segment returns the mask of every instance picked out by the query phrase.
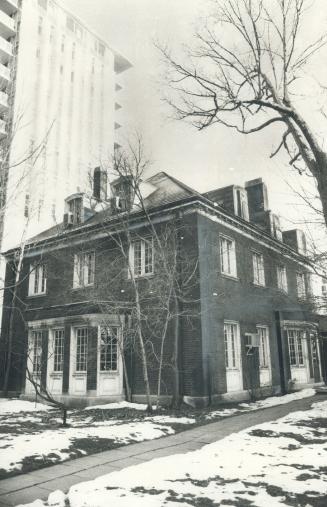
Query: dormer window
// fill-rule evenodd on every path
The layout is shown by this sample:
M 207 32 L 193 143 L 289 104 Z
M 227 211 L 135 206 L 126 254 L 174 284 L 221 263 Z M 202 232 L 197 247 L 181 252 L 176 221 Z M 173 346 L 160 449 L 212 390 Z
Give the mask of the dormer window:
M 78 225 L 84 222 L 84 203 L 83 199 L 84 195 L 80 193 L 72 195 L 65 200 L 65 210 L 64 221 L 65 225 Z
M 69 207 L 69 212 L 72 216 L 74 225 L 75 224 L 77 224 L 81 223 L 82 207 L 82 199 L 80 198 L 76 198 L 74 199 L 68 203 Z

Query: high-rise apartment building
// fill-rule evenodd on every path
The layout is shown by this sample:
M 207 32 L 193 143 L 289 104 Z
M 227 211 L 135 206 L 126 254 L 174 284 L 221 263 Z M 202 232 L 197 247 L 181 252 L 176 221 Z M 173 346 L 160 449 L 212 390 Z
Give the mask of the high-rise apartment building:
M 7 200 L 3 222 L 2 249 L 18 243 L 22 235 L 29 236 L 56 222 L 62 221 L 63 211 L 63 197 L 74 192 L 87 190 L 90 171 L 95 167 L 107 162 L 115 143 L 115 129 L 119 126 L 116 115 L 120 108 L 118 92 L 121 88 L 116 76 L 130 67 L 130 63 L 111 48 L 57 0 L 0 0 L 0 135 L 2 151 L 2 173 L 1 178 L 2 198 Z

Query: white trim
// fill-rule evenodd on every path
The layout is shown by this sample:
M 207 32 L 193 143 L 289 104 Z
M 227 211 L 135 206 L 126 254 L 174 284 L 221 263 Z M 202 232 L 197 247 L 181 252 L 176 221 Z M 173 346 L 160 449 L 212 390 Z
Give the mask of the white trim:
M 311 266 L 302 260 L 300 255 L 285 244 L 272 237 L 265 241 L 261 239 L 260 230 L 256 229 L 254 223 L 247 223 L 238 217 L 224 215 L 222 210 L 213 209 L 213 206 L 201 201 L 196 200 L 182 204 L 178 203 L 167 210 L 167 214 L 164 220 L 162 210 L 150 212 L 153 224 L 157 223 L 166 222 L 174 218 L 174 210 L 185 210 L 184 215 L 196 214 L 204 216 L 210 220 L 220 224 L 231 230 L 236 232 L 243 236 L 253 240 L 271 250 L 283 255 L 286 258 L 293 260 L 307 269 Z M 36 245 L 30 250 L 26 249 L 25 258 L 33 257 L 37 255 L 41 252 L 63 249 L 62 242 L 69 238 L 69 245 L 77 245 L 85 242 L 85 237 L 71 237 L 67 234 L 62 236 L 57 244 L 51 245 L 47 245 L 47 241 L 56 239 L 55 235 L 43 240 L 46 244 L 38 246 Z M 87 241 L 92 241 L 106 237 L 110 237 L 111 233 L 109 233 L 102 231 L 96 231 L 94 235 Z M 148 224 L 147 220 L 144 218 L 135 224 L 131 224 L 130 230 L 139 229 Z M 82 235 L 87 232 L 88 224 L 78 228 L 79 233 Z M 212 213 L 202 210 L 194 209 L 195 205 L 202 206 L 210 210 Z M 116 230 L 111 234 L 118 234 L 124 230 Z M 7 251 L 13 254 L 14 249 Z M 104 223 L 110 225 L 110 221 Z M 217 216 L 212 216 L 213 212 Z M 291 251 L 288 255 L 287 250 Z M 276 243 L 275 247 L 272 243 Z M 241 224 L 238 222 L 242 220 Z

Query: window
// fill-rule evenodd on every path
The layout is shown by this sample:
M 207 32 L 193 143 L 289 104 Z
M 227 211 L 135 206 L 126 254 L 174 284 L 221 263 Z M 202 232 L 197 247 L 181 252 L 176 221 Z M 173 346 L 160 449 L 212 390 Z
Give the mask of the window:
M 130 250 L 130 265 L 134 276 L 137 277 L 153 274 L 154 266 L 153 267 L 154 262 L 153 255 L 154 257 L 153 244 L 153 238 L 147 238 L 149 239 L 135 240 L 132 244 Z
M 284 266 L 277 266 L 277 285 L 279 289 L 285 292 L 289 291 L 288 290 L 287 277 L 286 271 L 286 267 Z
M 117 371 L 118 365 L 118 328 L 114 327 L 108 327 L 104 328 L 101 328 L 100 339 L 100 371 Z
M 268 328 L 265 326 L 257 326 L 257 330 L 259 337 L 259 364 L 260 368 L 268 368 L 269 366 L 269 341 Z
M 29 194 L 25 194 L 25 198 L 24 211 L 24 216 L 25 218 L 29 218 L 30 201 L 30 196 Z
M 305 298 L 306 296 L 305 281 L 305 277 L 304 273 L 296 273 L 296 274 L 297 294 L 299 298 Z
M 42 353 L 42 331 L 33 331 L 32 334 L 31 344 L 31 348 L 32 370 L 33 374 L 38 375 L 40 375 L 41 371 Z
M 303 366 L 304 364 L 303 348 L 302 341 L 302 331 L 298 330 L 288 330 L 289 351 L 290 361 L 290 366 Z
M 256 285 L 264 286 L 265 284 L 264 262 L 264 260 L 263 255 L 255 252 L 254 251 L 252 255 L 253 265 L 253 283 Z
M 235 241 L 229 238 L 221 237 L 220 240 L 220 256 L 221 272 L 228 275 L 237 277 L 236 259 L 235 248 Z
M 238 329 L 237 324 L 233 323 L 224 323 L 224 332 L 225 354 L 225 364 L 227 369 L 236 369 L 238 366 L 238 358 L 237 341 L 237 337 Z
M 88 338 L 88 329 L 84 327 L 82 328 L 77 328 L 76 331 L 76 366 L 75 368 L 76 372 L 85 372 L 87 369 L 87 360 Z
M 29 283 L 29 295 L 38 295 L 46 293 L 47 277 L 46 270 L 46 266 L 43 262 L 38 264 L 36 263 L 30 266 Z
M 82 209 L 83 205 L 82 200 L 79 196 L 78 198 L 74 198 L 68 202 L 69 212 L 72 214 L 73 220 L 74 225 L 80 224 L 82 220 Z M 70 159 L 68 155 L 67 164 L 68 169 L 70 164 Z M 72 75 L 72 80 L 73 78 L 73 74 L 75 73 L 71 73 Z
M 53 354 L 54 352 L 54 364 L 53 371 L 56 372 L 62 372 L 63 370 L 64 347 L 64 330 L 62 329 L 58 329 L 54 331 L 54 340 L 53 345 L 54 349 Z
M 40 15 L 38 25 L 38 34 L 41 35 L 42 33 L 42 27 L 43 19 Z
M 94 281 L 95 261 L 95 252 L 88 252 L 86 253 L 75 254 L 74 259 L 74 270 L 73 287 L 75 288 L 93 285 Z

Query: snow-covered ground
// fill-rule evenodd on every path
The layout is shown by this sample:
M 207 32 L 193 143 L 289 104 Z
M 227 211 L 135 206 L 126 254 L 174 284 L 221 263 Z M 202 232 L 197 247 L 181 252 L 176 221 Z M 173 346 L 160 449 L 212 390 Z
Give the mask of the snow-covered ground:
M 71 458 L 130 443 L 153 439 L 172 434 L 182 426 L 189 427 L 193 424 L 221 418 L 291 401 L 313 395 L 315 390 L 309 389 L 281 397 L 274 397 L 252 403 L 242 404 L 237 408 L 214 410 L 204 416 L 199 412 L 197 417 L 181 415 L 158 414 L 149 416 L 144 413 L 146 406 L 123 402 L 107 405 L 101 405 L 70 413 L 69 420 L 71 427 L 67 428 L 60 427 L 59 413 L 48 406 L 19 400 L 0 400 L 0 476 L 4 477 L 11 472 L 28 471 L 48 464 L 60 462 Z M 131 416 L 122 418 L 122 411 L 126 410 L 131 410 Z M 120 410 L 116 416 L 113 412 L 114 408 Z
M 110 505 L 117 507 L 145 507 L 208 506 L 228 504 L 234 506 L 276 507 L 283 505 L 301 506 L 306 507 L 327 505 L 327 402 L 314 403 L 311 410 L 292 413 L 276 421 L 265 423 L 231 435 L 222 440 L 205 446 L 197 451 L 157 459 L 102 476 L 94 480 L 73 486 L 67 495 L 59 491 L 52 493 L 46 503 L 38 500 L 28 506 L 41 507 L 48 505 L 79 507 L 106 507 Z

